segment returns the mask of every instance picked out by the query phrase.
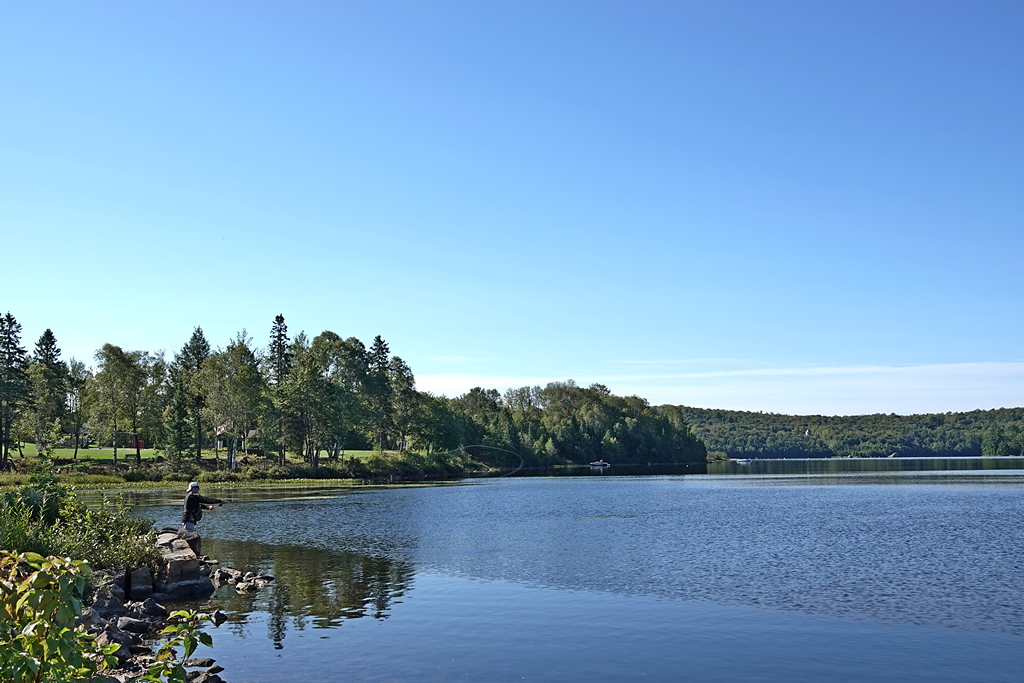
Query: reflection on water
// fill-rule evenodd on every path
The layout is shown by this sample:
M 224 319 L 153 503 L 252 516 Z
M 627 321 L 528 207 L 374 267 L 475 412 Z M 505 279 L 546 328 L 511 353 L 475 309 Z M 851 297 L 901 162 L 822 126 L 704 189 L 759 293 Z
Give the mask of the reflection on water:
M 412 586 L 413 570 L 408 563 L 344 551 L 328 552 L 311 552 L 306 547 L 284 544 L 276 545 L 206 538 L 204 542 L 203 552 L 230 566 L 271 573 L 277 578 L 272 588 L 242 595 L 236 594 L 230 585 L 221 587 L 215 597 L 229 618 L 228 627 L 242 637 L 249 635 L 249 616 L 260 611 L 267 614 L 267 635 L 280 650 L 288 630 L 327 629 L 339 626 L 343 620 L 367 617 L 383 619 L 388 617 L 393 602 L 404 595 Z
M 1024 457 L 928 458 L 828 458 L 806 459 L 764 459 L 736 460 L 708 463 L 707 474 L 769 474 L 776 475 L 799 474 L 829 474 L 852 473 L 969 471 L 1024 470 Z

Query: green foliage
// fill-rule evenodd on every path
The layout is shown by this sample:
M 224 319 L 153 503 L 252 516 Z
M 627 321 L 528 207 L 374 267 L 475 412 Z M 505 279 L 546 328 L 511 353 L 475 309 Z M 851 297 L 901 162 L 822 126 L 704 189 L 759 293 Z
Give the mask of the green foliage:
M 27 370 L 28 363 L 25 349 L 20 344 L 21 326 L 10 312 L 0 317 L 0 468 L 5 468 L 10 462 L 9 450 L 14 429 L 29 400 L 30 385 Z
M 0 500 L 0 548 L 75 557 L 87 561 L 95 568 L 113 568 L 155 566 L 155 550 L 148 522 L 133 515 L 130 508 L 121 501 L 114 503 L 105 502 L 93 510 L 73 498 L 70 490 L 58 480 L 51 465 L 44 459 L 30 485 L 6 493 Z
M 550 383 L 545 387 L 526 387 L 509 391 L 503 396 L 496 391 L 477 388 L 454 400 L 426 396 L 426 406 L 432 417 L 414 437 L 428 452 L 454 442 L 474 458 L 495 467 L 506 467 L 590 462 L 599 459 L 621 463 L 670 463 L 703 462 L 706 456 L 704 444 L 692 435 L 682 412 L 674 406 L 652 406 L 639 397 L 618 397 L 599 384 L 581 388 L 571 381 Z
M 725 452 L 731 457 L 790 458 L 841 457 L 848 456 L 871 457 L 887 456 L 893 453 L 903 456 L 945 456 L 1020 455 L 1024 449 L 1024 408 L 1016 408 L 958 413 L 911 415 L 880 414 L 856 416 L 800 416 L 680 407 L 681 412 L 693 427 L 694 434 L 705 442 L 710 450 Z
M 164 681 L 178 683 L 186 683 L 186 671 L 177 657 L 176 647 L 182 647 L 184 651 L 184 659 L 191 657 L 199 643 L 212 648 L 212 636 L 199 630 L 203 622 L 212 622 L 212 617 L 206 614 L 185 610 L 179 610 L 170 614 L 168 618 L 169 624 L 160 632 L 168 637 L 160 641 L 155 660 L 147 669 L 146 674 L 135 680 L 157 683 Z
M 0 673 L 0 680 L 11 683 L 36 683 L 43 681 L 58 683 L 89 680 L 100 667 L 114 665 L 113 653 L 118 647 L 115 643 L 101 648 L 83 627 L 74 627 L 74 618 L 81 613 L 83 596 L 90 570 L 88 564 L 62 557 L 47 557 L 34 553 L 19 554 L 3 551 L 0 555 Z

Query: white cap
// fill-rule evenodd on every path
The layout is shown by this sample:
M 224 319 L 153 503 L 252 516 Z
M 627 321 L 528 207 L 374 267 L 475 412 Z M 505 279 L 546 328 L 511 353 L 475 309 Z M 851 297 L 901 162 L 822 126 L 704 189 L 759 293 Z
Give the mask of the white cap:
M 193 488 L 199 488 L 199 483 L 197 482 L 191 482 L 188 486 L 186 490 L 190 490 Z

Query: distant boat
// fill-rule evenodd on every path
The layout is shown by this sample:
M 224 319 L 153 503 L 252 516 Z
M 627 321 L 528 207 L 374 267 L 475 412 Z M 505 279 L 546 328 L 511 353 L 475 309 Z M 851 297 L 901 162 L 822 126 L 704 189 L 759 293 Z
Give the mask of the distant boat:
M 590 466 L 600 468 L 609 467 L 611 464 L 602 460 L 590 462 Z
M 750 464 L 751 460 L 749 459 L 741 459 L 734 461 L 739 465 L 746 465 Z

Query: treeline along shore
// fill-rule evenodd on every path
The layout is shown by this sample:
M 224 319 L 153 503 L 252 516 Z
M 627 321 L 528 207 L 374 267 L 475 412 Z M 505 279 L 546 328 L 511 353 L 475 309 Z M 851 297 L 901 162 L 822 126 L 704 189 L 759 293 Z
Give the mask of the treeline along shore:
M 455 399 L 416 390 L 412 370 L 379 335 L 369 344 L 327 330 L 311 338 L 304 333 L 290 336 L 283 315 L 273 319 L 266 347 L 259 348 L 243 330 L 220 349 L 212 346 L 199 326 L 174 356 L 104 344 L 88 363 L 75 359 L 63 360 L 54 331 L 46 329 L 30 353 L 22 344 L 20 323 L 10 312 L 0 319 L 0 466 L 8 470 L 25 460 L 22 443 L 32 443 L 39 454 L 60 450 L 61 462 L 77 461 L 86 445 L 110 448 L 111 467 L 162 468 L 167 475 L 197 475 L 196 468 L 249 473 L 255 478 L 312 475 L 321 470 L 357 477 L 369 473 L 459 473 L 477 469 L 586 463 L 601 458 L 614 462 L 703 463 L 707 449 L 691 432 L 678 406 L 651 406 L 643 398 L 614 396 L 604 385 L 577 386 L 572 380 L 500 392 L 477 387 Z M 143 450 L 160 448 L 160 467 L 144 462 Z M 354 450 L 379 454 L 365 459 L 345 458 Z
M 697 437 L 703 440 L 713 457 L 754 458 L 885 457 L 894 454 L 898 457 L 986 456 L 1021 455 L 1024 450 L 1024 408 L 1011 408 L 911 415 L 880 414 L 849 416 L 795 415 L 682 407 L 683 416 Z
M 199 326 L 174 355 L 104 344 L 88 362 L 63 358 L 53 331 L 46 329 L 29 352 L 22 344 L 20 323 L 10 312 L 0 318 L 0 469 L 27 467 L 25 444 L 34 444 L 33 453 L 58 453 L 64 465 L 79 463 L 81 448 L 101 446 L 110 454 L 109 469 L 135 468 L 124 476 L 151 479 L 348 477 L 452 475 L 482 470 L 581 464 L 599 459 L 621 463 L 691 463 L 724 458 L 763 458 L 1020 455 L 1024 450 L 1024 408 L 923 415 L 800 416 L 650 404 L 641 397 L 616 397 L 604 385 L 578 386 L 571 380 L 499 392 L 478 387 L 454 399 L 416 390 L 413 371 L 379 335 L 370 344 L 326 330 L 312 338 L 303 333 L 290 335 L 282 314 L 273 319 L 265 347 L 258 347 L 243 330 L 219 349 L 212 346 Z

